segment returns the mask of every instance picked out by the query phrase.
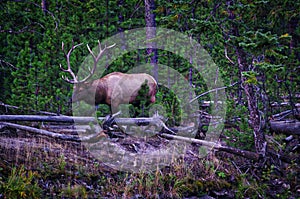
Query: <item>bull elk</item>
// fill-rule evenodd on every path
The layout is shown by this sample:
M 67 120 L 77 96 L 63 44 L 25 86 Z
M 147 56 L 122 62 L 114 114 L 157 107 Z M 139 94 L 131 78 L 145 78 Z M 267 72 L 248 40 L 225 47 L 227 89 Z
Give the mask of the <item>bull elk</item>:
M 88 50 L 93 58 L 93 67 L 88 71 L 89 73 L 86 77 L 81 80 L 79 80 L 72 70 L 70 62 L 70 57 L 74 49 L 83 44 L 72 45 L 71 49 L 66 53 L 64 49 L 64 43 L 62 43 L 62 49 L 66 58 L 67 68 L 68 69 L 64 69 L 60 63 L 60 69 L 65 72 L 67 72 L 72 76 L 72 80 L 65 76 L 61 76 L 65 81 L 74 85 L 73 92 L 72 101 L 75 102 L 82 100 L 89 104 L 93 105 L 106 104 L 110 106 L 112 110 L 117 110 L 118 106 L 121 104 L 135 103 L 139 92 L 141 89 L 143 84 L 146 83 L 149 88 L 147 95 L 147 99 L 151 103 L 155 103 L 155 97 L 157 90 L 157 83 L 153 77 L 145 73 L 130 74 L 126 74 L 119 72 L 114 72 L 96 80 L 88 81 L 94 74 L 96 70 L 97 64 L 99 60 L 105 51 L 110 48 L 114 47 L 114 45 L 109 46 L 101 47 L 101 44 L 98 40 L 98 45 L 99 53 L 96 55 L 93 53 L 88 44 L 87 45 Z

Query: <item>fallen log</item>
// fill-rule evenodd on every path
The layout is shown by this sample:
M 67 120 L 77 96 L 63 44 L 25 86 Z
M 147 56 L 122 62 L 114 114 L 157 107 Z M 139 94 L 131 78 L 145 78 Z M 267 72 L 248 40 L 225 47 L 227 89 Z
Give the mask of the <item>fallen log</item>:
M 275 132 L 277 133 L 281 133 L 291 135 L 300 135 L 300 122 L 294 120 L 292 121 L 270 121 L 270 129 Z
M 51 116 L 31 115 L 0 115 L 0 121 L 11 122 L 25 121 L 29 121 L 34 122 L 32 121 L 39 122 L 52 122 L 71 123 L 91 123 L 96 122 L 96 117 L 89 117 L 59 116 Z M 146 118 L 115 118 L 116 123 L 123 125 L 130 124 L 132 125 L 137 124 L 139 125 L 151 123 L 155 123 L 162 119 L 161 117 L 153 116 L 154 117 Z M 103 117 L 98 117 L 97 119 L 100 120 L 104 120 L 107 118 Z
M 222 151 L 237 155 L 250 159 L 255 160 L 257 161 L 260 157 L 259 154 L 255 153 L 256 152 L 247 151 L 222 145 L 220 143 L 212 142 L 204 140 L 201 140 L 193 138 L 185 137 L 174 135 L 167 134 L 163 133 L 164 134 L 160 134 L 160 136 L 171 139 L 174 139 L 187 142 L 196 144 L 200 144 L 204 146 L 211 147 L 216 150 L 218 151 Z
M 72 123 L 76 122 L 81 123 L 85 123 L 96 122 L 96 119 L 93 117 L 80 117 L 62 116 L 50 116 L 32 115 L 0 115 L 0 121 L 4 121 L 9 122 L 26 121 L 45 122 L 53 122 Z
M 164 133 L 158 134 L 160 133 L 156 134 L 169 139 L 174 139 L 186 142 L 198 144 L 205 146 L 214 148 L 215 150 L 222 151 L 234 154 L 250 159 L 254 160 L 258 160 L 260 156 L 256 153 L 248 151 L 241 150 L 239 149 L 221 145 L 222 144 L 208 141 L 185 137 L 179 136 Z M 79 142 L 82 141 L 88 141 L 92 139 L 97 139 L 98 134 L 96 133 L 88 136 L 82 137 L 51 132 L 46 130 L 34 128 L 35 127 L 30 127 L 22 125 L 5 122 L 1 122 L 0 125 L 12 128 L 20 129 L 26 131 L 46 136 L 63 140 Z
M 10 122 L 25 121 L 46 122 L 51 122 L 72 123 L 97 123 L 96 119 L 95 117 L 82 117 L 60 116 L 51 116 L 29 115 L 0 115 L 0 121 Z M 158 115 L 154 115 L 153 117 L 147 118 L 116 118 L 114 119 L 117 124 L 124 125 L 147 125 L 151 124 L 156 126 L 165 128 L 165 129 L 174 134 L 175 134 L 172 130 L 167 127 L 162 120 L 162 117 Z M 105 120 L 108 118 L 104 117 L 98 117 L 97 119 L 100 120 Z
M 12 123 L 4 122 L 0 122 L 0 126 L 4 127 L 8 127 L 22 130 L 38 134 L 45 136 L 52 137 L 50 138 L 55 138 L 68 141 L 80 142 L 83 141 L 89 141 L 93 139 L 99 139 L 97 138 L 100 134 L 100 132 L 98 132 L 85 136 L 80 137 L 77 135 L 69 135 L 53 132 L 47 130 L 41 129 L 36 128 L 22 125 Z
M 73 124 L 71 125 L 63 125 L 59 124 L 57 125 L 49 124 L 45 124 L 47 125 L 43 125 L 42 128 L 49 131 L 57 133 L 74 134 L 78 135 L 76 134 L 80 133 L 81 134 L 87 132 L 85 131 L 89 131 L 94 130 L 95 126 L 91 127 L 90 125 L 78 125 L 74 126 Z
M 0 105 L 2 108 L 3 106 L 7 113 L 8 111 L 8 109 L 16 109 L 18 110 L 23 108 L 19 108 L 21 107 L 6 104 L 0 101 Z M 54 116 L 58 114 L 57 113 L 47 112 L 48 111 L 43 111 L 29 110 L 30 112 L 34 112 L 36 114 L 50 115 Z
M 289 102 L 273 102 L 271 105 L 271 107 L 282 107 L 289 106 L 292 104 Z M 296 103 L 293 105 L 297 108 L 299 108 L 300 107 L 300 103 Z
M 287 111 L 283 111 L 283 112 L 272 115 L 272 119 L 273 118 L 277 120 L 281 120 L 292 113 L 292 110 L 285 110 Z
M 300 117 L 300 110 L 299 108 L 295 108 L 297 109 L 288 110 L 272 115 L 272 117 L 273 119 L 279 121 L 277 120 L 281 120 L 283 119 L 289 115 L 294 114 L 295 117 L 297 117 L 295 118 Z
M 12 128 L 20 129 L 26 131 L 35 133 L 46 136 L 54 138 L 62 139 L 63 140 L 76 141 L 76 142 L 80 141 L 80 138 L 78 136 L 74 136 L 57 133 L 52 132 L 45 130 L 27 126 L 16 124 L 5 122 L 1 122 L 0 125 Z

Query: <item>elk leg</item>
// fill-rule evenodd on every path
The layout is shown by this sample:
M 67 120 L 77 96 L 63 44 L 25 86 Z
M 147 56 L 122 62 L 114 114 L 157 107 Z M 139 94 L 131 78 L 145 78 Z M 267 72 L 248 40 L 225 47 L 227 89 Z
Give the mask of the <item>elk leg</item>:
M 121 134 L 116 133 L 116 131 L 120 131 L 124 134 L 124 133 L 126 134 L 117 124 L 115 120 L 115 116 L 119 115 L 121 113 L 120 111 L 112 115 L 111 114 L 107 115 L 103 123 L 102 127 L 104 132 L 108 134 L 111 137 L 109 138 L 114 138 L 119 137 L 124 138 L 124 135 L 120 135 Z
M 102 126 L 103 130 L 109 131 L 113 130 L 113 125 L 116 125 L 115 118 L 110 114 L 106 116 Z

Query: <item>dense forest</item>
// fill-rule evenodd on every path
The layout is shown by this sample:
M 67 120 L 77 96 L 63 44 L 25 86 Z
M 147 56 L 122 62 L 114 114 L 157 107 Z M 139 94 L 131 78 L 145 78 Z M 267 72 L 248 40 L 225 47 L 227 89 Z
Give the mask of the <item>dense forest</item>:
M 37 145 L 42 147 L 43 153 L 40 157 L 33 151 L 25 153 L 26 160 L 20 160 L 16 155 L 22 148 L 11 153 L 6 151 L 8 144 L 2 144 L 0 148 L 0 198 L 116 198 L 300 198 L 300 160 L 299 156 L 300 144 L 300 75 L 300 1 L 242 0 L 201 1 L 189 0 L 167 1 L 156 0 L 133 1 L 59 0 L 51 1 L 47 0 L 33 1 L 3 0 L 0 4 L 0 75 L 0 111 L 1 115 L 78 115 L 72 103 L 73 86 L 62 79 L 72 77 L 59 67 L 67 68 L 66 55 L 68 50 L 74 48 L 69 60 L 73 71 L 81 77 L 82 64 L 91 52 L 88 46 L 97 48 L 98 41 L 103 42 L 102 47 L 112 45 L 110 38 L 118 37 L 120 42 L 108 49 L 109 53 L 105 54 L 106 60 L 110 56 L 119 55 L 111 61 L 103 61 L 104 69 L 95 78 L 114 72 L 128 73 L 138 66 L 149 64 L 150 70 L 157 82 L 164 85 L 158 87 L 155 103 L 158 113 L 168 120 L 163 121 L 171 129 L 179 128 L 186 124 L 181 118 L 196 118 L 198 134 L 192 137 L 196 140 L 217 141 L 215 148 L 203 158 L 200 154 L 203 149 L 196 143 L 191 144 L 189 154 L 178 159 L 170 165 L 150 172 L 129 173 L 112 169 L 90 157 L 78 157 L 88 152 L 81 144 L 39 136 Z M 179 38 L 172 39 L 173 50 L 152 47 L 143 47 L 143 40 L 134 41 L 142 48 L 132 48 L 130 43 L 121 43 L 128 34 L 145 27 L 158 27 L 145 30 L 145 39 L 154 41 L 155 45 L 160 46 L 160 41 L 168 41 L 168 35 L 183 35 L 190 44 L 186 45 L 189 50 L 182 48 Z M 38 135 L 30 134 L 25 130 L 9 127 L 0 121 L 1 139 L 35 139 Z M 222 117 L 221 133 L 216 140 L 205 138 L 214 127 L 203 123 L 214 123 L 214 112 L 223 112 Z M 192 48 L 196 43 L 201 45 L 206 54 L 213 63 L 201 71 L 196 69 L 198 48 Z M 98 105 L 97 116 L 105 116 L 111 112 L 107 105 Z M 46 124 L 37 122 L 25 122 L 26 125 L 41 129 Z M 60 145 L 58 152 L 44 152 L 50 147 L 43 142 L 52 143 L 53 147 Z M 121 142 L 132 150 L 138 150 L 138 144 L 133 144 L 126 140 Z M 143 115 L 144 109 L 137 108 L 128 116 Z M 188 96 L 181 98 L 175 95 L 184 90 L 189 92 Z M 168 139 L 158 138 L 153 145 L 159 146 Z M 171 81 L 183 77 L 183 83 Z M 217 106 L 218 102 L 226 104 L 226 108 Z M 160 66 L 169 66 L 168 71 L 164 71 Z M 72 153 L 71 148 L 76 151 L 75 155 L 68 156 Z M 183 108 L 187 104 L 193 104 L 188 108 Z M 54 161 L 50 156 L 56 154 Z M 81 108 L 87 109 L 84 103 Z M 83 43 L 75 49 L 74 46 Z M 215 83 L 222 79 L 222 83 Z

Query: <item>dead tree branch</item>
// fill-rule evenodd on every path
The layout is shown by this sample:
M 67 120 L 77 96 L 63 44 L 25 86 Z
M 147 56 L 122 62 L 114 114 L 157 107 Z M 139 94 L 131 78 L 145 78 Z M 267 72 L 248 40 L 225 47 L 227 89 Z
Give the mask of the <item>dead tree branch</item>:
M 200 140 L 198 139 L 185 137 L 174 135 L 166 134 L 164 133 L 159 135 L 166 138 L 179 140 L 182 141 L 191 143 L 200 144 L 204 146 L 211 147 L 218 151 L 222 151 L 230 153 L 244 157 L 250 159 L 254 160 L 258 160 L 259 158 L 259 154 L 255 153 L 256 152 L 247 151 L 239 149 L 221 145 L 220 143 L 217 143 L 204 140 Z
M 242 150 L 226 146 L 222 146 L 221 144 L 213 142 L 191 138 L 179 136 L 164 133 L 158 134 L 160 133 L 157 134 L 161 136 L 170 139 L 174 139 L 186 142 L 200 144 L 204 146 L 213 147 L 215 150 L 222 151 L 238 155 L 247 158 L 254 160 L 258 160 L 259 156 L 257 153 Z M 41 129 L 39 129 L 22 125 L 5 122 L 1 122 L 0 125 L 12 128 L 14 128 L 34 133 L 41 135 L 59 139 L 78 142 L 83 141 L 88 141 L 97 137 L 98 134 L 92 134 L 88 136 L 82 137 L 75 136 L 56 133 Z
M 9 113 L 8 109 L 15 109 L 19 110 L 17 109 L 23 109 L 17 106 L 6 104 L 0 101 L 0 106 L 4 107 L 7 113 L 8 111 Z M 37 114 L 41 114 L 48 115 L 57 116 L 57 113 L 50 112 L 44 111 L 29 110 L 29 111 Z
M 26 131 L 31 132 L 42 135 L 54 138 L 63 139 L 61 140 L 75 141 L 77 142 L 81 140 L 79 137 L 72 136 L 63 134 L 56 133 L 41 129 L 39 129 L 32 127 L 16 124 L 6 122 L 2 122 L 0 125 L 12 128 L 14 128 Z
M 205 92 L 201 94 L 189 101 L 189 103 L 191 103 L 198 99 L 199 98 L 212 92 L 225 89 L 229 87 L 231 87 L 237 84 L 239 82 L 236 82 L 232 84 L 231 85 L 218 88 L 213 89 Z

